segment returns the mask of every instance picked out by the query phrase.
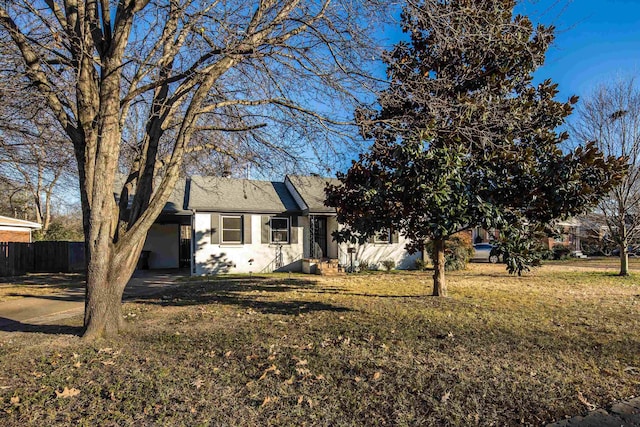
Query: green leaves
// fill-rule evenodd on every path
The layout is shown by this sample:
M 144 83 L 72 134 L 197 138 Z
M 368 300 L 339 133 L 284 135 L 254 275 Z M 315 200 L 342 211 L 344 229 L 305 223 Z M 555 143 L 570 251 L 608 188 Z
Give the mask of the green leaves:
M 557 85 L 549 79 L 533 87 L 533 72 L 543 63 L 546 50 L 553 39 L 553 28 L 533 25 L 527 17 L 513 15 L 514 0 L 492 0 L 480 2 L 425 0 L 404 9 L 402 30 L 409 34 L 411 41 L 398 44 L 385 56 L 391 83 L 379 96 L 380 109 L 357 112 L 356 118 L 364 134 L 376 140 L 371 150 L 361 155 L 346 174 L 338 176 L 344 185 L 327 189 L 327 205 L 337 207 L 339 221 L 350 226 L 334 236 L 340 241 L 360 239 L 388 226 L 398 230 L 412 241 L 409 250 L 419 250 L 427 239 L 445 239 L 457 232 L 477 226 L 502 230 L 504 238 L 498 246 L 507 256 L 509 272 L 520 274 L 538 262 L 537 230 L 554 219 L 579 214 L 588 209 L 620 179 L 624 170 L 622 159 L 605 158 L 592 144 L 565 154 L 558 145 L 569 135 L 555 131 L 572 111 L 577 98 L 572 96 L 567 102 L 556 101 Z

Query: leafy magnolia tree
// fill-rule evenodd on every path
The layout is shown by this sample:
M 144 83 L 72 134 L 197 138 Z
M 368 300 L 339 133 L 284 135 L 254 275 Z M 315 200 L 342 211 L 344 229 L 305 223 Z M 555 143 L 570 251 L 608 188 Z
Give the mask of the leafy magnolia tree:
M 605 159 L 593 144 L 565 153 L 558 147 L 568 136 L 555 130 L 572 111 L 575 97 L 564 103 L 554 100 L 558 90 L 550 80 L 534 86 L 532 73 L 543 63 L 546 51 L 553 39 L 553 28 L 533 25 L 527 17 L 513 15 L 515 0 L 491 0 L 480 2 L 468 0 L 409 2 L 402 15 L 402 28 L 411 40 L 399 43 L 386 56 L 389 87 L 379 95 L 379 108 L 356 112 L 364 136 L 374 139 L 373 146 L 354 163 L 346 174 L 339 174 L 342 185 L 328 188 L 328 205 L 336 207 L 339 221 L 349 225 L 336 234 L 339 240 L 361 240 L 384 227 L 394 227 L 411 240 L 410 250 L 422 250 L 425 240 L 432 240 L 435 254 L 434 295 L 446 295 L 445 276 L 445 240 L 455 233 L 477 226 L 500 229 L 504 237 L 503 249 L 508 253 L 508 270 L 519 273 L 536 260 L 533 236 L 538 229 L 556 218 L 581 212 L 609 190 L 622 169 L 621 161 Z
M 21 71 L 24 80 L 37 89 L 73 145 L 78 170 L 88 264 L 85 316 L 85 337 L 117 333 L 122 328 L 121 297 L 136 264 L 148 230 L 169 197 L 187 157 L 195 153 L 218 153 L 233 159 L 239 155 L 256 164 L 292 161 L 314 151 L 323 152 L 322 142 L 344 135 L 344 106 L 357 103 L 357 92 L 372 85 L 366 69 L 373 44 L 366 36 L 384 2 L 343 0 L 171 0 L 154 2 L 147 0 L 18 0 L 0 3 L 0 36 L 9 38 L 22 57 Z M 114 200 L 114 184 L 117 171 L 125 174 L 125 185 L 118 189 L 119 203 Z
M 628 172 L 618 185 L 599 201 L 596 211 L 589 216 L 592 229 L 599 238 L 611 241 L 620 251 L 620 276 L 629 275 L 628 252 L 628 245 L 638 243 L 640 236 L 640 92 L 635 78 L 628 78 L 601 85 L 588 97 L 581 102 L 577 109 L 577 118 L 571 126 L 576 140 L 583 141 L 593 141 L 600 151 L 608 155 L 626 157 L 628 161 Z

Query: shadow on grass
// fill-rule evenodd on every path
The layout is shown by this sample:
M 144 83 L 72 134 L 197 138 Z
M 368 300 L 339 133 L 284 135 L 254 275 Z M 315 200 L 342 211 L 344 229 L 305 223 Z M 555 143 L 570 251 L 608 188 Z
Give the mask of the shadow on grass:
M 55 295 L 36 295 L 17 293 L 16 292 L 8 293 L 7 296 L 26 298 L 32 298 L 49 300 L 58 301 L 73 302 L 77 302 L 84 301 L 85 297 L 84 290 L 72 293 L 63 293 Z
M 272 314 L 295 315 L 317 311 L 328 311 L 341 312 L 352 311 L 348 308 L 316 301 L 286 300 L 280 297 L 270 298 L 274 294 L 280 295 L 287 292 L 312 289 L 316 286 L 316 282 L 305 279 L 267 279 L 240 277 L 242 278 L 223 278 L 210 282 L 202 282 L 182 285 L 167 292 L 164 292 L 162 297 L 154 296 L 143 296 L 128 300 L 132 302 L 168 306 L 186 306 L 216 303 L 253 309 L 266 314 Z
M 29 273 L 28 275 L 3 278 L 0 282 L 1 283 L 6 285 L 45 288 L 59 288 L 61 289 L 77 287 L 83 287 L 85 283 L 85 275 L 80 273 Z
M 51 325 L 29 324 L 2 317 L 0 317 L 0 331 L 9 332 L 24 332 L 39 333 L 57 335 L 72 335 L 81 336 L 84 328 L 80 326 L 60 325 Z

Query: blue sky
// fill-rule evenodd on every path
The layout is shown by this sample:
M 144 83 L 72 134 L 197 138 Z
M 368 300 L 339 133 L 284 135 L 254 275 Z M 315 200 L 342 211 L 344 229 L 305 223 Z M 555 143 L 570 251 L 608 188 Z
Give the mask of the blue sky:
M 555 45 L 549 51 L 546 63 L 536 74 L 536 78 L 542 80 L 548 77 L 559 84 L 560 96 L 561 101 L 573 94 L 581 96 L 589 94 L 597 85 L 616 78 L 640 72 L 640 0 L 527 0 L 519 6 L 518 11 L 531 17 L 534 22 L 555 25 L 557 29 Z

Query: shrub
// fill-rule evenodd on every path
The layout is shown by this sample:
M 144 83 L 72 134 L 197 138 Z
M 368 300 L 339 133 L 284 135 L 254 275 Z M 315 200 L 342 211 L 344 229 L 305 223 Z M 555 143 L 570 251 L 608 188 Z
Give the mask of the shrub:
M 423 260 L 422 258 L 416 258 L 414 261 L 414 269 L 420 271 L 421 271 L 425 270 L 426 266 L 426 264 Z
M 453 271 L 465 269 L 474 252 L 471 236 L 469 233 L 464 232 L 460 232 L 449 237 L 445 243 L 445 271 Z M 435 255 L 433 241 L 429 241 L 426 246 L 426 249 L 433 259 Z
M 359 270 L 362 272 L 373 271 L 377 271 L 379 268 L 378 264 L 373 262 L 369 262 L 368 260 L 360 260 L 358 266 Z
M 557 244 L 553 246 L 553 259 L 558 260 L 563 260 L 568 258 L 571 251 L 572 250 L 568 247 L 560 244 Z
M 396 266 L 396 262 L 393 260 L 389 259 L 387 260 L 383 260 L 381 263 L 382 265 L 385 269 L 388 272 L 395 268 Z

